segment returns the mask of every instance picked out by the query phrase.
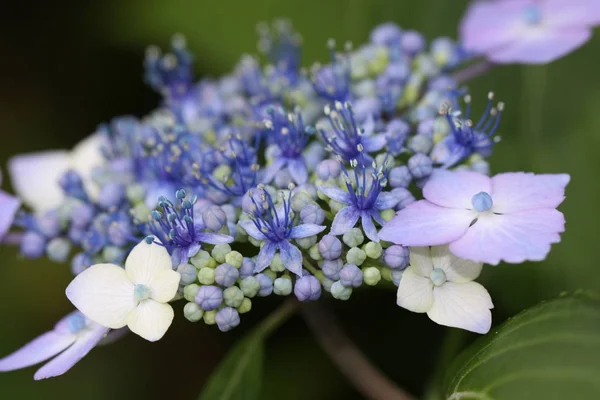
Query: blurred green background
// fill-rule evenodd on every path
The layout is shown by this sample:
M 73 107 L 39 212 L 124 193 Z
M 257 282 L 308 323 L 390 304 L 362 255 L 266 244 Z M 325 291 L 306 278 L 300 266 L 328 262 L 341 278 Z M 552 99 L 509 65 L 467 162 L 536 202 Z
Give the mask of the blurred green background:
M 18 2 L 3 7 L 0 26 L 2 58 L 0 65 L 0 115 L 1 127 L 0 164 L 4 167 L 11 154 L 54 148 L 70 147 L 104 121 L 121 114 L 142 115 L 156 105 L 159 98 L 142 83 L 142 56 L 148 44 L 167 45 L 173 32 L 183 32 L 196 55 L 198 76 L 217 75 L 229 71 L 242 53 L 255 52 L 255 23 L 287 16 L 304 37 L 304 64 L 327 60 L 326 39 L 364 43 L 375 24 L 392 20 L 406 29 L 421 30 L 429 39 L 441 35 L 456 37 L 458 23 L 468 1 L 430 0 L 300 0 L 195 0 L 144 0 L 88 2 L 72 1 L 30 3 Z M 507 104 L 501 127 L 502 140 L 491 159 L 493 172 L 524 170 L 549 173 L 566 172 L 573 176 L 562 209 L 567 219 L 567 232 L 545 262 L 485 268 L 481 280 L 495 299 L 494 324 L 537 302 L 577 288 L 600 289 L 600 270 L 596 258 L 598 216 L 597 205 L 600 198 L 600 80 L 597 75 L 600 52 L 600 33 L 582 49 L 550 65 L 541 67 L 505 66 L 469 83 L 475 100 L 492 90 Z M 130 336 L 111 346 L 96 349 L 64 377 L 34 384 L 32 369 L 0 375 L 0 397 L 6 399 L 194 399 L 214 367 L 233 341 L 277 304 L 275 300 L 259 301 L 240 329 L 225 335 L 204 325 L 185 322 L 180 313 L 167 337 L 155 345 Z M 386 373 L 415 394 L 421 393 L 432 370 L 441 339 L 448 330 L 434 325 L 425 316 L 407 313 L 395 306 L 395 293 L 383 290 L 360 293 L 348 303 L 333 305 L 350 335 Z M 71 278 L 68 266 L 20 260 L 13 248 L 0 248 L 0 357 L 45 331 L 72 308 L 62 293 Z M 319 349 L 298 316 L 273 337 L 268 347 L 263 399 L 360 399 Z

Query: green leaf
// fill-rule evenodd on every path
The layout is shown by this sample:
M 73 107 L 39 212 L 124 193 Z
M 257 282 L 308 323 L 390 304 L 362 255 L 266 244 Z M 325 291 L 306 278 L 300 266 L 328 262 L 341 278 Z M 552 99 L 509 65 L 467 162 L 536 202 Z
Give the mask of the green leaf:
M 540 304 L 519 314 L 476 342 L 457 358 L 448 371 L 444 392 L 447 400 L 504 400 L 536 399 L 553 400 L 575 399 L 582 400 L 600 399 L 600 313 L 600 297 L 591 293 L 580 292 L 572 295 L 565 295 L 554 300 Z
M 201 394 L 198 400 L 248 400 L 259 399 L 263 372 L 264 350 L 264 338 L 262 335 L 252 334 L 235 345 L 230 351 L 210 378 L 208 383 Z

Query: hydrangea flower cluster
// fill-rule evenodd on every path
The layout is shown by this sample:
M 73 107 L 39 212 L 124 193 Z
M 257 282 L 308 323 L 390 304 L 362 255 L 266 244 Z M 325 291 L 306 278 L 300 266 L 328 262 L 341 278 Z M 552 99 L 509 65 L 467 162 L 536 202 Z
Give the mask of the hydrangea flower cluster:
M 325 294 L 346 301 L 360 287 L 387 283 L 398 286 L 398 305 L 416 312 L 427 312 L 435 322 L 483 333 L 490 330 L 492 302 L 484 288 L 471 281 L 479 275 L 483 263 L 514 262 L 543 259 L 564 229 L 563 215 L 555 209 L 563 199 L 568 175 L 502 174 L 490 179 L 487 159 L 498 139 L 496 135 L 504 105 L 490 95 L 481 118 L 471 122 L 471 98 L 450 74 L 469 59 L 460 45 L 445 37 L 427 43 L 421 34 L 387 23 L 373 29 L 369 42 L 355 49 L 347 44 L 342 51 L 330 40 L 331 62 L 302 70 L 299 35 L 285 21 L 279 23 L 261 26 L 259 48 L 267 61 L 263 66 L 258 57 L 244 56 L 230 74 L 218 79 L 193 80 L 193 60 L 182 37 L 176 35 L 167 54 L 150 47 L 144 61 L 146 82 L 164 97 L 159 107 L 141 119 L 129 116 L 115 118 L 72 150 L 14 157 L 8 166 L 19 199 L 1 193 L 0 233 L 6 243 L 16 243 L 26 258 L 47 257 L 56 263 L 70 263 L 75 278 L 65 293 L 79 311 L 60 322 L 54 330 L 0 361 L 0 371 L 22 368 L 62 353 L 36 374 L 36 379 L 62 374 L 89 351 L 110 329 L 118 333 L 125 327 L 149 341 L 159 340 L 167 331 L 175 314 L 169 303 L 182 299 L 178 306 L 189 321 L 216 325 L 222 332 L 235 328 L 259 297 L 294 296 L 300 301 L 315 301 Z M 456 314 L 458 304 L 466 314 Z M 19 211 L 21 200 L 28 208 Z

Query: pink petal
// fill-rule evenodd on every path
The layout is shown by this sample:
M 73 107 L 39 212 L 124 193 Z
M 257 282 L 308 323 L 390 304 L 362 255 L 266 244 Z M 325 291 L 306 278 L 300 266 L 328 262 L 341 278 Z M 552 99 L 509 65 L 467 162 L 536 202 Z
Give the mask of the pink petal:
M 511 213 L 526 210 L 544 208 L 556 208 L 565 198 L 564 194 L 566 185 L 570 182 L 570 176 L 567 174 L 550 174 L 536 175 L 532 173 L 517 172 L 498 174 L 492 178 L 492 187 L 493 211 L 499 213 Z
M 555 209 L 537 209 L 501 215 L 489 214 L 480 216 L 477 222 L 461 238 L 450 244 L 450 249 L 456 256 L 478 262 L 496 265 L 501 261 L 512 263 L 520 263 L 526 261 L 540 261 L 546 258 L 552 243 L 560 242 L 560 233 L 564 231 L 564 215 Z
M 566 30 L 562 29 L 558 30 L 541 29 L 529 30 L 522 32 L 519 39 L 508 45 L 497 50 L 492 51 L 487 54 L 490 61 L 498 63 L 518 63 L 543 64 L 551 62 L 577 49 L 589 40 L 591 36 L 591 30 L 584 25 L 580 28 Z
M 466 209 L 472 209 L 472 197 L 479 192 L 486 192 L 491 194 L 492 186 L 490 178 L 485 175 L 471 171 L 451 171 L 439 169 L 434 171 L 423 189 L 423 194 L 426 199 L 435 204 L 444 207 Z
M 379 239 L 407 246 L 425 246 L 446 244 L 454 241 L 463 236 L 476 215 L 473 211 L 440 207 L 425 200 L 421 200 L 411 204 L 397 213 L 398 214 L 379 231 Z
M 525 5 L 522 0 L 496 1 L 498 2 L 482 1 L 476 2 L 470 7 L 462 21 L 460 28 L 460 35 L 461 41 L 465 49 L 471 52 L 478 53 L 486 53 L 491 50 L 518 40 L 518 34 L 523 25 L 522 18 L 523 9 Z

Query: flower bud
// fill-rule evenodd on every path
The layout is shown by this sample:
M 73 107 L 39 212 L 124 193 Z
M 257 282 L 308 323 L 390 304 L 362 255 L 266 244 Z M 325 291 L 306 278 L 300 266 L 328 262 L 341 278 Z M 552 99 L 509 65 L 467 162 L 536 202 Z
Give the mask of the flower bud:
M 366 255 L 364 251 L 357 247 L 352 247 L 347 253 L 346 258 L 347 262 L 351 264 L 354 264 L 358 266 L 362 265 L 363 263 L 366 259 Z
M 238 326 L 240 322 L 239 312 L 235 309 L 230 307 L 225 307 L 217 312 L 215 319 L 219 329 L 223 332 L 226 332 Z
M 216 232 L 217 232 L 225 225 L 227 221 L 227 217 L 225 213 L 221 207 L 216 205 L 212 205 L 206 209 L 202 213 L 202 219 L 207 228 Z
M 239 270 L 240 276 L 242 278 L 248 277 L 252 275 L 253 275 L 255 266 L 255 264 L 253 260 L 249 258 L 245 257 L 243 260 L 242 265 Z
M 291 206 L 292 210 L 298 213 L 301 212 L 302 209 L 310 204 L 313 204 L 314 202 L 311 195 L 304 191 L 296 192 L 292 197 L 291 202 Z
M 292 290 L 292 281 L 289 277 L 285 276 L 275 279 L 274 284 L 274 288 L 273 292 L 277 295 L 284 296 L 291 294 Z
M 431 159 L 426 155 L 422 153 L 415 153 L 408 161 L 408 167 L 413 177 L 417 179 L 423 178 L 428 176 L 432 173 L 433 169 L 433 163 Z
M 338 280 L 340 271 L 343 267 L 343 263 L 341 259 L 337 259 L 335 260 L 325 260 L 321 265 L 321 269 L 324 275 L 333 280 Z
M 378 284 L 381 279 L 381 273 L 379 269 L 375 267 L 369 267 L 364 269 L 363 274 L 364 281 L 366 285 L 374 286 Z
M 66 261 L 70 253 L 71 249 L 71 244 L 67 239 L 63 238 L 55 238 L 50 241 L 47 245 L 46 250 L 47 255 L 50 260 L 58 263 L 62 263 Z
M 342 285 L 340 281 L 335 281 L 331 286 L 331 293 L 334 298 L 339 300 L 343 300 L 344 301 L 349 299 L 352 293 L 352 289 L 343 285 Z
M 126 191 L 126 197 L 130 203 L 135 204 L 140 203 L 144 201 L 146 197 L 146 190 L 142 184 L 133 184 L 127 186 Z
M 229 287 L 235 284 L 236 281 L 239 277 L 239 272 L 236 268 L 229 264 L 225 263 L 218 266 L 215 270 L 215 281 L 220 285 L 225 287 Z
M 195 267 L 199 269 L 204 268 L 216 268 L 217 264 L 216 260 L 206 251 L 200 250 L 197 254 L 190 259 L 190 261 Z
M 231 286 L 223 291 L 223 298 L 226 305 L 232 307 L 236 308 L 241 305 L 244 298 L 244 294 L 241 289 L 236 286 Z
M 401 187 L 405 188 L 409 186 L 412 180 L 412 175 L 406 165 L 401 166 L 392 168 L 389 173 L 388 177 L 389 183 L 392 188 Z
M 220 288 L 215 286 L 210 285 L 208 286 L 201 286 L 198 291 L 195 297 L 195 303 L 199 305 L 203 310 L 208 311 L 214 310 L 220 307 L 223 301 L 223 292 Z M 184 294 L 185 296 L 185 289 Z
M 85 253 L 77 253 L 73 258 L 71 264 L 71 272 L 75 275 L 77 275 L 93 265 L 93 261 L 91 257 Z
M 404 271 L 402 270 L 392 270 L 391 276 L 392 278 L 392 282 L 393 282 L 395 286 L 399 286 L 400 281 L 402 277 Z
M 339 162 L 331 159 L 327 159 L 320 162 L 316 169 L 317 174 L 322 181 L 326 181 L 331 178 L 335 179 L 340 175 L 341 171 L 341 166 Z
M 383 250 L 381 244 L 376 242 L 369 242 L 365 245 L 364 249 L 366 256 L 373 259 L 378 259 L 382 256 L 383 252 Z
M 353 264 L 348 264 L 342 268 L 339 274 L 340 278 L 339 281 L 343 286 L 348 287 L 360 287 L 363 282 L 363 273 L 360 268 Z
M 392 190 L 394 197 L 399 200 L 395 208 L 399 210 L 404 208 L 415 201 L 415 199 L 411 192 L 405 188 L 399 187 Z
M 107 246 L 102 250 L 102 255 L 105 261 L 109 263 L 116 264 L 122 264 L 125 259 L 127 255 L 126 250 L 122 248 L 115 246 Z
M 318 247 L 320 253 L 324 259 L 328 260 L 332 260 L 336 259 L 340 257 L 342 252 L 342 244 L 340 240 L 336 237 L 332 235 L 325 235 L 320 241 Z
M 279 253 L 276 253 L 273 257 L 271 261 L 271 263 L 269 267 L 271 271 L 276 272 L 282 272 L 286 270 L 285 266 L 282 261 Z
M 215 269 L 204 267 L 199 270 L 197 275 L 198 279 L 199 282 L 204 285 L 210 285 L 214 284 L 216 274 Z
M 313 203 L 306 206 L 300 211 L 300 215 L 301 219 L 304 224 L 314 224 L 321 225 L 325 219 L 325 215 L 323 210 L 317 204 Z
M 177 267 L 177 271 L 181 276 L 180 284 L 187 285 L 195 282 L 197 275 L 198 272 L 195 267 L 191 265 L 186 263 L 187 264 L 181 264 Z
M 430 152 L 433 146 L 433 142 L 431 138 L 425 135 L 415 135 L 411 140 L 409 144 L 409 149 L 414 153 L 422 153 L 426 154 Z
M 243 258 L 242 254 L 236 251 L 232 251 L 226 255 L 225 258 L 225 262 L 239 269 L 242 265 L 244 257 Z
M 122 203 L 125 198 L 125 189 L 123 185 L 119 183 L 107 183 L 102 187 L 98 196 L 98 205 L 102 208 L 106 210 L 117 207 Z
M 240 283 L 240 288 L 244 296 L 251 298 L 255 297 L 261 289 L 261 286 L 258 280 L 253 276 L 249 276 L 242 279 Z
M 246 313 L 250 311 L 252 307 L 252 302 L 248 297 L 244 298 L 241 305 L 237 308 L 239 313 L 242 314 Z
M 322 258 L 318 245 L 313 245 L 315 246 L 310 247 L 308 253 L 312 260 L 318 261 L 322 260 Z
M 184 317 L 190 321 L 191 322 L 197 322 L 202 319 L 204 312 L 196 303 L 190 302 L 184 306 Z
M 331 292 L 331 288 L 334 282 L 334 280 L 332 280 L 326 277 L 323 277 L 321 280 L 322 287 L 328 292 Z
M 265 297 L 270 295 L 273 291 L 273 279 L 266 274 L 264 273 L 260 273 L 262 274 L 257 274 L 255 277 L 258 281 L 260 285 L 260 290 L 258 294 L 261 297 Z
M 393 245 L 385 250 L 384 261 L 386 265 L 393 269 L 403 269 L 407 267 L 409 263 L 409 248 L 399 245 Z
M 349 247 L 356 247 L 362 244 L 364 240 L 364 236 L 362 232 L 359 228 L 353 228 L 343 234 L 343 240 L 345 244 Z
M 308 249 L 316 244 L 318 239 L 316 235 L 315 235 L 307 237 L 296 239 L 296 243 L 303 249 Z
M 195 301 L 195 299 L 199 291 L 200 287 L 199 285 L 195 284 L 192 284 L 185 286 L 183 292 L 183 297 L 187 300 L 191 302 Z
M 318 279 L 311 275 L 305 275 L 296 280 L 294 288 L 294 293 L 299 301 L 312 301 L 316 300 L 320 297 L 321 293 L 321 285 Z
M 231 248 L 229 244 L 217 244 L 219 245 L 215 245 L 211 253 L 212 257 L 216 260 L 217 263 L 225 263 L 225 259 L 227 254 L 231 252 Z
M 215 310 L 210 310 L 212 311 L 208 311 L 204 312 L 203 317 L 205 324 L 210 325 L 214 325 L 216 322 L 216 317 L 217 311 Z

